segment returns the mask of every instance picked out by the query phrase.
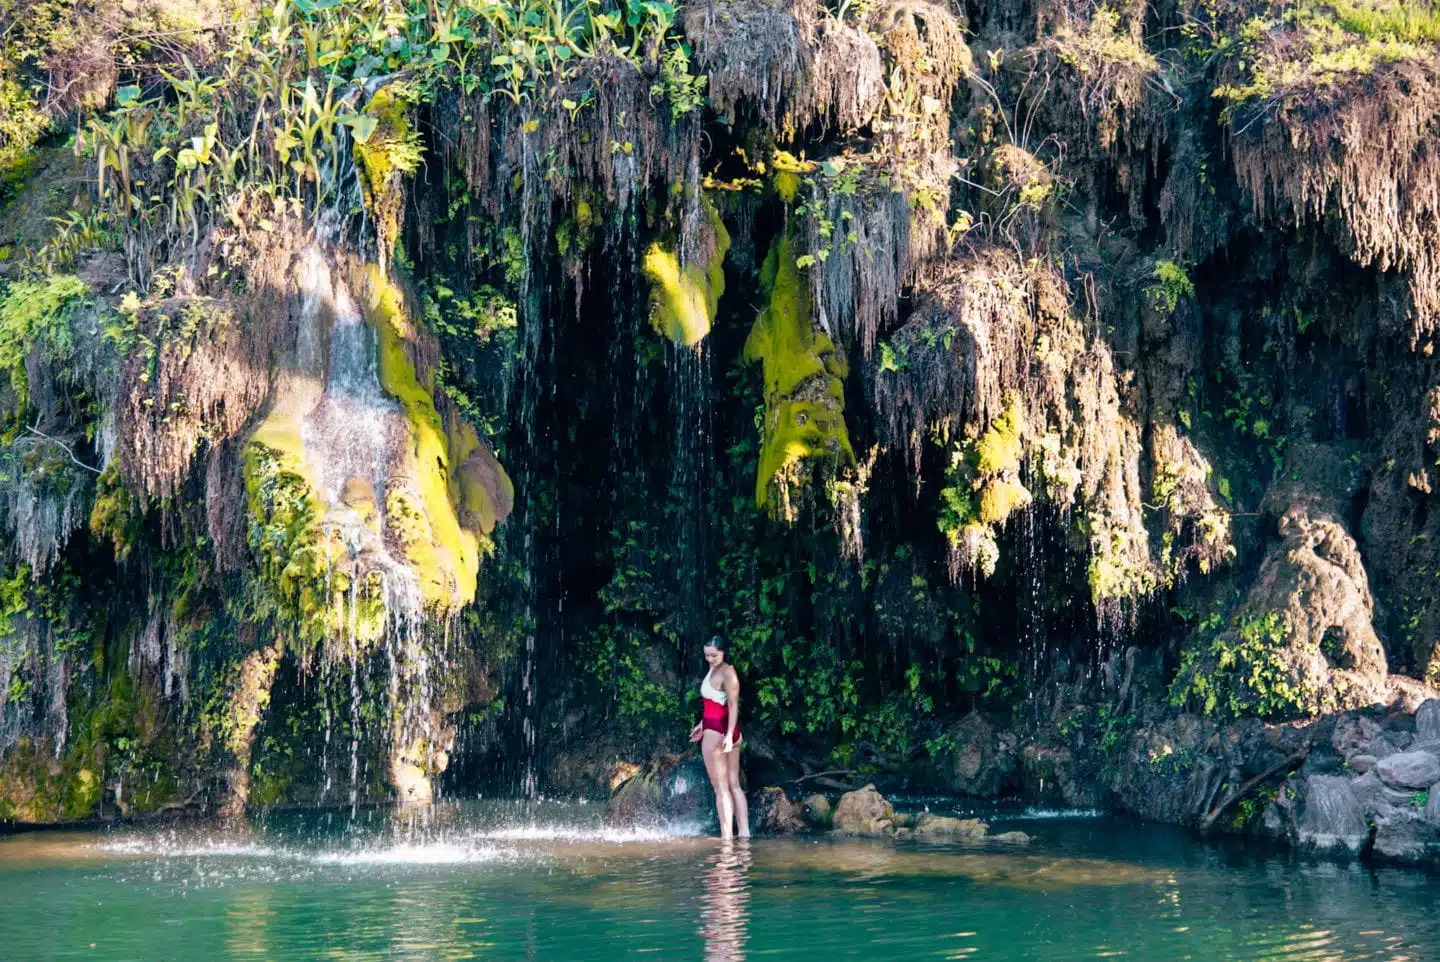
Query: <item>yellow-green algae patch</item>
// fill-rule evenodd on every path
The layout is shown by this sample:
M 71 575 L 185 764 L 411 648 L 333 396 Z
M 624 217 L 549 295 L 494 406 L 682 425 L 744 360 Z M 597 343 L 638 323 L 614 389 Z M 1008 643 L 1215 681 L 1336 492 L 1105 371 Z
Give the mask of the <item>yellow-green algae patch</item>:
M 729 250 L 731 239 L 717 211 L 706 200 L 703 205 L 715 240 L 712 255 L 705 264 L 690 264 L 682 269 L 673 243 L 654 242 L 646 252 L 642 268 L 652 284 L 651 301 L 651 320 L 656 332 L 679 344 L 693 347 L 707 336 L 713 325 L 719 300 L 724 291 L 723 260 Z
M 481 444 L 472 429 L 454 428 L 448 434 L 434 403 L 432 386 L 422 383 L 406 346 L 416 335 L 398 288 L 373 265 L 366 267 L 363 286 L 365 312 L 378 333 L 380 382 L 385 391 L 401 403 L 411 433 L 385 492 L 387 526 L 418 577 L 426 606 L 440 612 L 454 612 L 474 599 L 482 546 L 488 544 L 488 529 L 503 515 L 490 489 L 473 474 L 451 468 L 470 463 Z M 500 489 L 508 494 L 512 490 L 497 462 Z M 461 512 L 474 522 L 462 524 Z
M 307 461 L 300 427 L 307 408 L 306 391 L 283 387 L 273 409 L 244 446 L 243 462 L 251 545 L 259 556 L 261 580 L 275 593 L 282 618 L 292 623 L 303 640 L 315 641 L 348 625 L 358 641 L 378 639 L 384 623 L 378 596 L 366 598 L 352 621 L 344 598 L 350 586 L 348 578 L 337 566 L 348 554 L 343 546 L 325 535 L 322 523 L 328 509 L 319 480 Z
M 798 159 L 789 151 L 777 150 L 772 153 L 771 160 L 774 186 L 782 201 L 789 206 L 797 200 L 802 175 L 813 173 L 819 166 L 813 162 Z
M 831 473 L 856 461 L 843 414 L 845 363 L 829 337 L 815 329 L 809 286 L 798 268 L 789 237 L 782 235 L 772 246 L 762 269 L 761 285 L 766 304 L 756 320 L 744 346 L 745 360 L 762 362 L 765 387 L 765 414 L 756 484 L 756 504 L 763 506 L 769 502 L 772 485 L 802 480 L 806 468 L 828 468 Z

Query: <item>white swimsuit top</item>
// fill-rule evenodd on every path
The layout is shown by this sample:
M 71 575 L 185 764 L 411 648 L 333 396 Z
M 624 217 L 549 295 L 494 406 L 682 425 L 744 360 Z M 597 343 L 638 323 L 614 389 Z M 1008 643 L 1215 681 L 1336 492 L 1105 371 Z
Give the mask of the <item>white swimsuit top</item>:
M 722 706 L 726 704 L 727 699 L 726 692 L 713 686 L 710 680 L 712 674 L 708 671 L 706 675 L 702 680 L 700 687 L 700 692 L 703 698 L 709 699 Z

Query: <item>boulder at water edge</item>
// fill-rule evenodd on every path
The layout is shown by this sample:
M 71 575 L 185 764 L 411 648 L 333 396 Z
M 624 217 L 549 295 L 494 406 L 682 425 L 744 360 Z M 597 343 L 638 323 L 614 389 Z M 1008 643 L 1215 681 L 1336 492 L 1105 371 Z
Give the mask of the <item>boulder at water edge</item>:
M 626 825 L 667 822 L 709 823 L 715 820 L 715 799 L 703 762 L 697 752 L 677 755 L 665 755 L 650 762 L 637 773 L 622 783 L 611 796 L 607 809 L 607 819 L 610 823 Z
M 844 794 L 836 806 L 832 819 L 832 827 L 837 832 L 848 834 L 879 835 L 893 833 L 895 815 L 893 807 L 875 788 L 872 783 L 861 789 Z
M 1417 740 L 1419 742 L 1440 741 L 1440 699 L 1431 698 L 1425 701 L 1416 710 L 1414 718 Z
M 793 834 L 804 830 L 806 826 L 803 809 L 789 798 L 782 788 L 772 786 L 761 789 L 750 802 L 751 825 L 755 831 L 768 834 Z
M 1346 850 L 1353 854 L 1360 852 L 1368 840 L 1369 832 L 1364 813 L 1349 780 L 1342 776 L 1313 775 L 1306 778 L 1302 802 L 1296 825 L 1296 835 L 1299 843 L 1313 850 L 1323 852 Z
M 1397 807 L 1391 806 L 1373 813 L 1376 830 L 1373 849 L 1375 855 L 1401 862 L 1418 862 L 1426 860 L 1440 853 L 1440 828 L 1430 821 L 1421 809 L 1414 807 Z
M 806 798 L 802 803 L 806 818 L 810 825 L 817 828 L 829 828 L 831 823 L 832 807 L 828 799 L 823 795 L 816 793 Z

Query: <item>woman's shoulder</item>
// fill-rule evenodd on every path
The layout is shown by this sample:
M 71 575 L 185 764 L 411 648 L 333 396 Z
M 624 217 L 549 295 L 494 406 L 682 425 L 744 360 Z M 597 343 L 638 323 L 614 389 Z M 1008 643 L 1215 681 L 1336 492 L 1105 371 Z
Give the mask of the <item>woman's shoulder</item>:
M 733 665 L 727 663 L 722 666 L 722 678 L 726 681 L 734 681 L 738 684 L 739 678 L 738 672 Z

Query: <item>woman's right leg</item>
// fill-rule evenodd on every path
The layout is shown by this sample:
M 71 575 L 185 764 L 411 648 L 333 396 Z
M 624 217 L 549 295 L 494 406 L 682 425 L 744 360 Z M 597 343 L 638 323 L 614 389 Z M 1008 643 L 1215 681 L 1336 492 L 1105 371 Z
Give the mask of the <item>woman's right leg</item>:
M 701 746 L 702 755 L 714 792 L 720 827 L 720 838 L 732 838 L 734 821 L 733 801 L 728 788 L 728 774 L 726 766 L 727 755 L 719 750 L 724 737 L 719 733 L 708 729 L 703 734 Z

